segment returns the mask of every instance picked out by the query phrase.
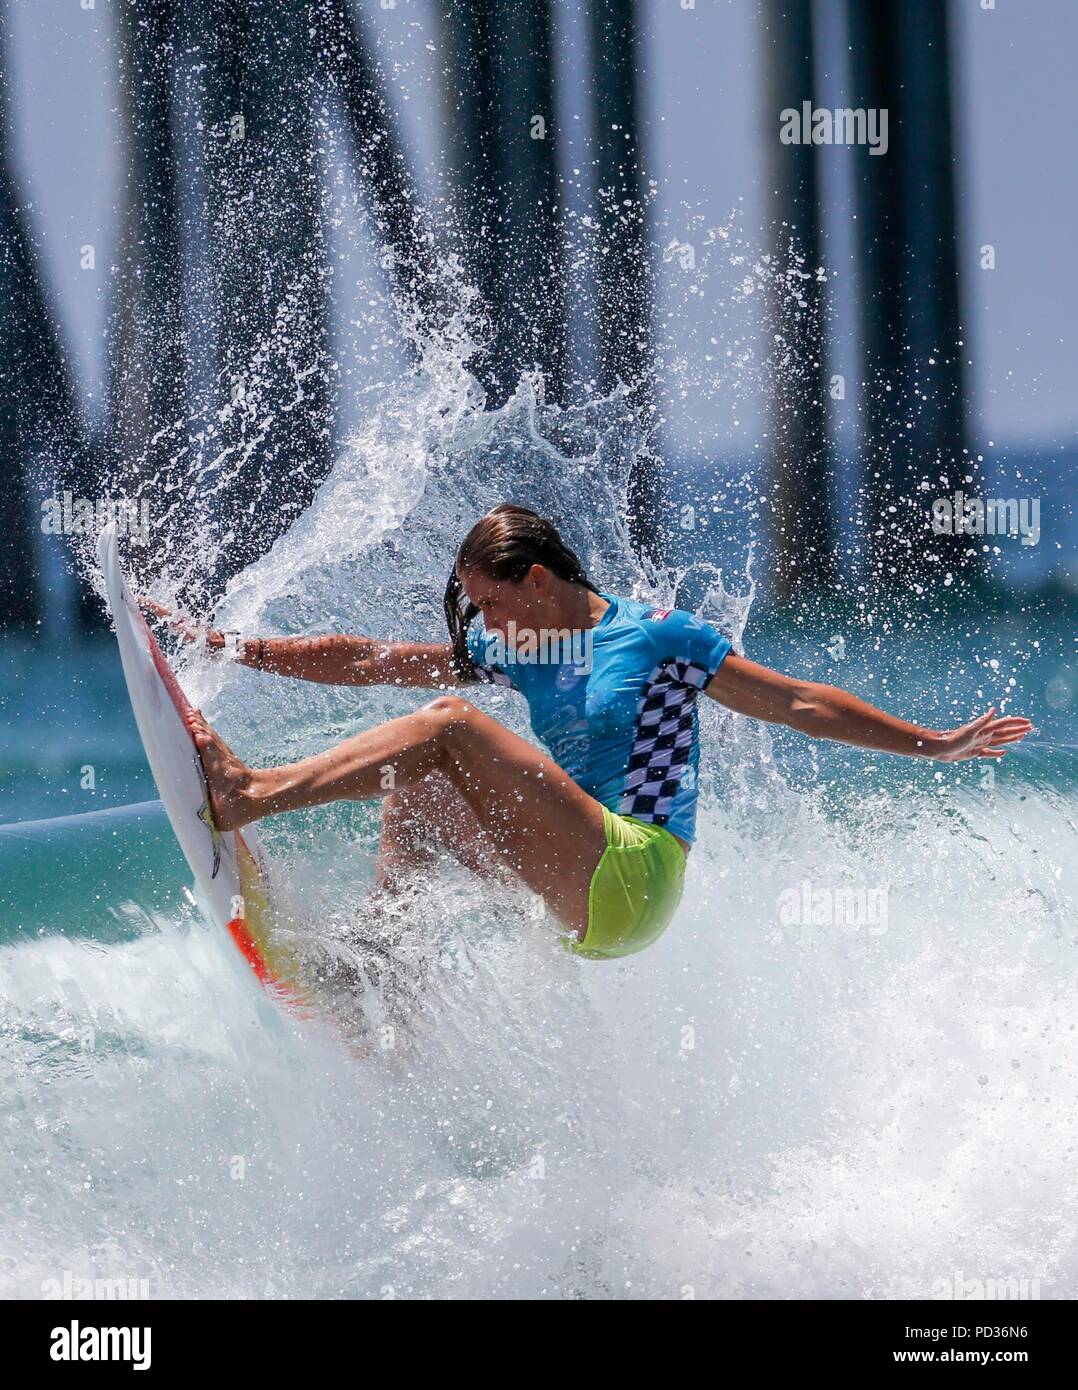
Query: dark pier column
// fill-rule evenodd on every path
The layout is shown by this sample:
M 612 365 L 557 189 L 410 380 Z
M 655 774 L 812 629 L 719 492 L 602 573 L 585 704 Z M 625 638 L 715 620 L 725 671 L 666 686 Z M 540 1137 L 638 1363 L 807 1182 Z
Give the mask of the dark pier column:
M 780 139 L 780 113 L 814 100 L 812 0 L 765 0 L 763 15 L 765 98 L 762 124 L 772 227 L 772 278 L 769 297 L 771 396 L 769 404 L 772 480 L 772 539 L 776 596 L 784 602 L 803 590 L 832 586 L 836 577 L 835 543 L 831 504 L 832 484 L 827 431 L 829 398 L 824 323 L 824 286 L 816 277 L 823 258 L 817 160 L 839 152 L 809 144 L 783 144 Z
M 316 5 L 299 0 L 189 0 L 183 59 L 196 75 L 198 111 L 185 117 L 200 120 L 207 220 L 202 232 L 208 264 L 198 312 L 212 317 L 215 382 L 209 413 L 214 417 L 214 432 L 200 443 L 198 486 L 205 522 L 223 542 L 221 581 L 264 553 L 310 502 L 332 462 L 333 405 L 326 322 L 326 276 L 319 124 L 324 118 L 317 55 Z
M 536 366 L 543 371 L 547 400 L 562 401 L 565 388 L 565 289 L 563 267 L 563 230 L 556 161 L 551 15 L 548 0 L 454 0 L 442 7 L 442 31 L 447 60 L 445 80 L 452 174 L 465 264 L 490 320 L 491 337 L 487 350 L 473 366 L 494 407 L 505 402 L 522 372 Z
M 18 191 L 12 149 L 12 128 L 6 59 L 7 35 L 0 24 L 0 322 L 0 626 L 33 629 L 43 616 L 41 586 L 36 563 L 36 533 L 41 520 L 33 505 L 35 469 L 49 494 L 59 497 L 65 488 L 90 499 L 96 496 L 94 457 L 86 436 L 57 327 L 39 269 L 30 226 Z M 81 576 L 77 576 L 77 614 L 84 629 L 101 624 L 101 605 Z
M 0 628 L 33 629 L 42 615 L 36 557 L 29 470 L 32 444 L 24 425 L 32 408 L 35 345 L 33 337 L 43 326 L 32 319 L 36 286 L 28 241 L 11 188 L 9 156 L 6 146 L 0 154 L 0 280 L 4 287 L 0 297 L 0 518 Z
M 138 558 L 150 571 L 171 533 L 190 524 L 190 507 L 182 484 L 186 471 L 188 354 L 184 319 L 183 280 L 178 207 L 176 145 L 172 107 L 179 11 L 178 0 L 129 0 L 117 8 L 118 70 L 125 170 L 116 278 L 112 290 L 109 354 L 110 433 L 101 444 L 118 491 L 148 503 L 151 544 Z
M 972 468 L 961 452 L 965 439 L 962 327 L 959 307 L 948 7 L 942 0 L 850 0 L 847 10 L 850 34 L 850 105 L 888 112 L 888 150 L 875 156 L 864 146 L 856 151 L 865 390 L 863 459 L 871 578 L 875 584 L 941 586 L 946 573 L 979 571 L 976 538 L 932 535 L 928 514 L 942 472 L 955 484 Z M 920 490 L 921 480 L 929 481 L 930 492 Z
M 599 252 L 595 262 L 599 388 L 607 393 L 623 382 L 650 433 L 655 428 L 652 325 L 652 283 L 645 198 L 639 92 L 637 10 L 634 0 L 589 0 L 592 92 L 594 103 L 596 213 Z M 649 444 L 629 477 L 629 530 L 636 549 L 653 561 L 659 558 L 663 531 L 658 461 Z

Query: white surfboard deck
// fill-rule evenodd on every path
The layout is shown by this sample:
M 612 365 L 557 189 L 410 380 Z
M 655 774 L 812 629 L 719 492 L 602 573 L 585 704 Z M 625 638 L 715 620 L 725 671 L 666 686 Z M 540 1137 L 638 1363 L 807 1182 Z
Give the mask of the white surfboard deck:
M 119 563 L 116 524 L 112 523 L 100 534 L 97 557 L 103 573 L 129 696 L 144 750 L 167 815 L 195 879 L 203 904 L 214 926 L 228 935 L 260 982 L 279 999 L 301 1008 L 308 1003 L 296 960 L 284 939 L 275 937 L 272 906 L 266 880 L 264 856 L 253 828 L 220 833 L 214 824 L 201 761 L 184 718 L 191 707 L 125 581 Z

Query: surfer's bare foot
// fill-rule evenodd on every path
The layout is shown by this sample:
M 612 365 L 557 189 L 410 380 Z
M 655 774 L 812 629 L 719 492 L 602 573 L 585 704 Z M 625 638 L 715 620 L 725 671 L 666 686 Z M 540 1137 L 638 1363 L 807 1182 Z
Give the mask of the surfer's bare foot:
M 215 825 L 222 831 L 238 829 L 257 818 L 251 795 L 252 772 L 228 746 L 199 711 L 191 710 L 187 716 L 187 724 L 199 753 L 208 785 L 211 809 Z

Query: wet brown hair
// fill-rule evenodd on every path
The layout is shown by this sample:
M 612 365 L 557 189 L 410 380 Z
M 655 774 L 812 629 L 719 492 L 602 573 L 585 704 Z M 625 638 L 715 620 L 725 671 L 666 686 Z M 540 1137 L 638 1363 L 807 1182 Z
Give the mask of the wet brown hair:
M 464 597 L 459 574 L 466 571 L 477 571 L 494 580 L 520 583 L 533 565 L 540 564 L 565 581 L 582 585 L 594 592 L 599 592 L 587 575 L 579 559 L 564 541 L 553 524 L 529 509 L 503 502 L 484 516 L 471 528 L 460 547 L 445 591 L 444 608 L 452 647 L 451 666 L 458 679 L 466 682 L 477 680 L 476 668 L 467 647 L 467 629 L 480 610 Z

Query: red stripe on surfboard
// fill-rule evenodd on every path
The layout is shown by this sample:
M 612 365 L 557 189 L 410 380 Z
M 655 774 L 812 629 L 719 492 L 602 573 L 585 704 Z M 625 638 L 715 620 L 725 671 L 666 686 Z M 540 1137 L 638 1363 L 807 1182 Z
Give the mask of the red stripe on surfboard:
M 228 922 L 227 927 L 236 945 L 246 959 L 262 985 L 267 989 L 271 988 L 295 1007 L 308 1006 L 308 1002 L 302 993 L 275 975 L 263 958 L 247 927 L 243 918 L 235 917 Z
M 227 923 L 227 928 L 235 943 L 261 982 L 267 984 L 273 980 L 273 976 L 252 937 L 243 919 L 237 916 Z
M 133 611 L 147 639 L 152 660 L 179 714 L 183 717 L 192 712 L 193 708 L 163 654 L 141 611 L 135 606 Z

